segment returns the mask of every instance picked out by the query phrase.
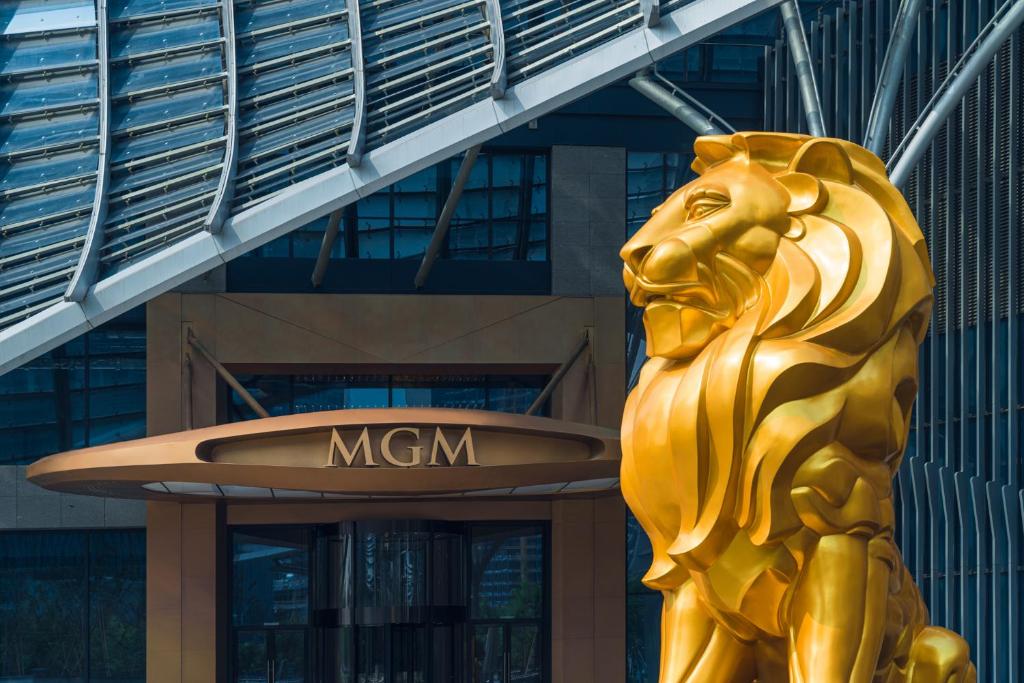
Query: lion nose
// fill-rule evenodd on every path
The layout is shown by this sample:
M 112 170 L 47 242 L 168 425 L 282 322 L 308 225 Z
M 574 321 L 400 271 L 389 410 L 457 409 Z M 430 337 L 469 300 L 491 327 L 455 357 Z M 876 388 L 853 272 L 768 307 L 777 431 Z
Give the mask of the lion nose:
M 698 279 L 697 264 L 697 258 L 692 248 L 684 241 L 677 239 L 668 239 L 655 246 L 645 260 L 643 266 L 643 274 L 649 281 L 657 283 L 671 283 L 692 282 Z
M 647 244 L 633 245 L 627 244 L 621 255 L 623 260 L 634 273 L 638 273 L 646 255 L 652 250 L 652 245 Z

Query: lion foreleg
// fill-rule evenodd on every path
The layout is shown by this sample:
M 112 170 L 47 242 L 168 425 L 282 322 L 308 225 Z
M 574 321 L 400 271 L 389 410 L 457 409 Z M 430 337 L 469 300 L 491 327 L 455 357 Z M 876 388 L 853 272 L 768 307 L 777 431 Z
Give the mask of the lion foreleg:
M 796 683 L 869 683 L 874 676 L 884 635 L 890 573 L 893 567 L 888 541 L 844 534 L 822 536 L 806 563 L 790 602 L 789 655 L 790 680 Z
M 662 642 L 659 683 L 750 683 L 756 677 L 754 647 L 736 639 L 706 612 L 693 582 L 689 581 L 677 589 L 663 592 L 664 599 L 661 630 Z

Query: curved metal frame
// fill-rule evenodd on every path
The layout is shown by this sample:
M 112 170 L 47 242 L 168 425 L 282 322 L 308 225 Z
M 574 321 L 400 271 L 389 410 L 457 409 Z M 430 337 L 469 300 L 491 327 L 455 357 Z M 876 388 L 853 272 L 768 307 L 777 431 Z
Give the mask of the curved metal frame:
M 490 81 L 489 91 L 492 99 L 502 99 L 505 95 L 507 84 L 506 52 L 503 23 L 500 4 L 499 0 L 486 0 L 486 6 L 487 18 L 490 25 L 490 37 L 493 50 L 494 71 Z
M 956 108 L 966 93 L 975 83 L 1001 45 L 1024 21 L 1024 0 L 1008 0 L 996 13 L 958 63 L 950 71 L 896 150 L 887 165 L 890 170 L 890 181 L 900 189 L 909 179 L 917 163 L 924 154 L 946 120 Z
M 99 152 L 94 199 L 85 241 L 73 276 L 64 296 L 65 301 L 82 302 L 89 288 L 95 282 L 98 271 L 100 251 L 103 241 L 103 231 L 107 207 L 107 186 L 109 181 L 110 135 L 110 118 L 109 43 L 109 29 L 107 15 L 107 0 L 96 0 L 98 76 L 98 100 Z
M 227 76 L 227 91 L 228 99 L 226 115 L 226 144 L 221 175 L 216 194 L 204 222 L 204 230 L 217 234 L 230 211 L 230 204 L 234 191 L 234 181 L 237 165 L 238 130 L 237 77 L 233 0 L 220 0 L 222 26 L 224 59 Z
M 349 167 L 359 167 L 365 147 L 366 129 L 366 96 L 365 71 L 362 47 L 362 37 L 360 15 L 359 0 L 346 0 L 351 48 L 351 54 L 353 73 L 353 91 L 355 98 L 355 109 L 350 139 L 348 145 L 347 160 Z

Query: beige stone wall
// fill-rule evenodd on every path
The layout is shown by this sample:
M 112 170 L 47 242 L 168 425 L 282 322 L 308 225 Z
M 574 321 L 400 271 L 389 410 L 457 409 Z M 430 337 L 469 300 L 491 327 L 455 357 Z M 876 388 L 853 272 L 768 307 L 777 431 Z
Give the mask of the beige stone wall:
M 565 378 L 553 401 L 553 417 L 618 428 L 625 391 L 624 344 L 624 306 L 622 297 L 347 295 L 245 294 L 194 294 L 168 293 L 149 303 L 147 311 L 148 432 L 151 436 L 185 428 L 185 375 L 186 335 L 189 328 L 223 365 L 251 367 L 273 365 L 314 366 L 323 369 L 347 365 L 350 373 L 401 372 L 403 367 L 430 366 L 438 372 L 467 372 L 476 367 L 528 366 L 533 372 L 552 371 L 568 357 L 586 330 L 592 333 L 592 354 L 584 354 Z M 198 427 L 216 424 L 216 378 L 213 368 L 193 352 L 192 373 L 193 426 Z

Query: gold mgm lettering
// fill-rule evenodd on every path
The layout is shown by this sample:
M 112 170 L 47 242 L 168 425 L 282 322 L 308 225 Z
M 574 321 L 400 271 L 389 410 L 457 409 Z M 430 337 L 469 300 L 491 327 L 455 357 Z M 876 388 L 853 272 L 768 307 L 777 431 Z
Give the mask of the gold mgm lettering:
M 398 467 L 413 467 L 421 465 L 424 447 L 418 444 L 420 437 L 420 427 L 396 427 L 386 432 L 381 439 L 379 445 L 379 454 L 386 463 Z M 347 466 L 351 467 L 361 451 L 366 467 L 376 467 L 381 464 L 374 460 L 374 452 L 368 427 L 363 427 L 358 438 L 350 450 L 337 428 L 332 428 L 327 465 L 333 467 L 341 466 L 342 462 Z M 471 428 L 467 427 L 458 443 L 452 447 L 440 427 L 436 427 L 430 457 L 427 466 L 438 466 L 442 464 L 455 465 L 460 453 L 464 450 L 466 454 L 466 465 L 477 466 L 475 451 Z M 408 459 L 399 459 L 392 450 L 392 439 L 399 433 L 411 434 L 417 441 L 416 445 L 405 446 L 409 452 Z M 438 460 L 439 453 L 444 453 L 443 461 Z

